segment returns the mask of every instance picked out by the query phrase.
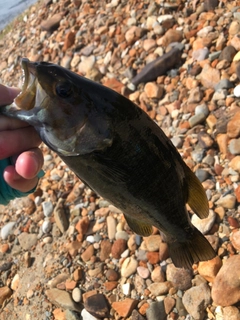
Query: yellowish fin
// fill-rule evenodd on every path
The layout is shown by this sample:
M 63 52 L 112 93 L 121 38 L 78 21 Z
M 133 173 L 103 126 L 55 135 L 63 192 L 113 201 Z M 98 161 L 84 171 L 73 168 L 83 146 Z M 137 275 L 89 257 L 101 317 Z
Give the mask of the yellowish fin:
M 152 226 L 149 224 L 144 223 L 138 220 L 128 216 L 124 215 L 125 218 L 129 226 L 136 234 L 146 237 L 146 236 L 150 236 L 152 234 L 153 230 Z
M 193 264 L 199 261 L 204 261 L 213 259 L 216 255 L 214 250 L 206 238 L 202 234 L 198 229 L 194 228 L 192 236 L 190 239 L 184 242 L 180 242 L 176 241 L 176 242 L 169 243 L 169 252 L 173 262 L 176 267 L 182 268 L 191 269 Z
M 209 207 L 207 197 L 204 189 L 201 183 L 193 172 L 186 166 L 184 166 L 184 169 L 187 181 L 188 189 L 188 195 L 187 202 L 193 211 L 197 214 L 199 218 L 204 219 L 202 218 L 207 218 L 209 213 Z

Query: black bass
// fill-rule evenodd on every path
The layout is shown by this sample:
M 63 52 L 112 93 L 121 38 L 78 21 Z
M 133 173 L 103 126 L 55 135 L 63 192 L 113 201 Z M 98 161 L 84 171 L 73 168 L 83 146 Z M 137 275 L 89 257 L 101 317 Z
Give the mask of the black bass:
M 152 225 L 164 233 L 169 247 L 169 252 L 175 266 L 180 267 L 191 268 L 193 263 L 203 260 L 209 260 L 215 257 L 215 251 L 206 239 L 191 223 L 186 207 L 186 202 L 200 218 L 206 218 L 209 212 L 208 203 L 204 189 L 195 175 L 184 162 L 174 146 L 159 127 L 146 113 L 125 97 L 106 87 L 91 81 L 57 65 L 44 62 L 31 62 L 27 59 L 22 59 L 22 66 L 25 77 L 22 91 L 12 105 L 0 107 L 0 113 L 5 115 L 23 120 L 34 126 L 44 143 L 51 149 L 56 152 L 76 175 L 97 193 L 120 209 L 123 213 L 130 228 L 139 235 L 148 236 L 152 234 Z

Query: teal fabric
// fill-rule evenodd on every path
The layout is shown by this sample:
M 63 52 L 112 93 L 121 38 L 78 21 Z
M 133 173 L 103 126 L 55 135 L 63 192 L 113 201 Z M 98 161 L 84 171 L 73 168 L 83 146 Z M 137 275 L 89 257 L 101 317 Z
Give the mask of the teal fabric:
M 0 204 L 1 204 L 5 205 L 9 203 L 9 201 L 15 198 L 23 197 L 34 192 L 36 188 L 36 187 L 31 190 L 28 192 L 21 192 L 17 190 L 10 187 L 5 181 L 2 174 L 4 170 L 7 166 L 12 165 L 11 157 L 6 159 L 0 160 Z M 44 172 L 45 171 L 41 170 L 38 175 L 38 178 L 41 178 L 43 175 L 44 177 Z

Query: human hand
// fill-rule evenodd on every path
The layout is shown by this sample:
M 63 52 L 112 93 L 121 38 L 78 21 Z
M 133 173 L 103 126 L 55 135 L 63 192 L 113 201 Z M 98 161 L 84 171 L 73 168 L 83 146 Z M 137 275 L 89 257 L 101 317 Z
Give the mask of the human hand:
M 12 119 L 1 115 L 0 118 L 0 203 L 6 204 L 10 199 L 5 193 L 9 193 L 8 186 L 4 185 L 5 181 L 11 188 L 10 193 L 15 189 L 23 193 L 27 193 L 36 187 L 43 162 L 43 157 L 42 153 L 38 147 L 40 145 L 41 141 L 35 129 L 26 123 L 16 119 Z M 19 92 L 19 90 L 15 88 L 10 88 L 0 85 L 0 106 L 11 104 L 13 100 Z M 14 191 L 11 198 L 23 196 L 26 195 Z

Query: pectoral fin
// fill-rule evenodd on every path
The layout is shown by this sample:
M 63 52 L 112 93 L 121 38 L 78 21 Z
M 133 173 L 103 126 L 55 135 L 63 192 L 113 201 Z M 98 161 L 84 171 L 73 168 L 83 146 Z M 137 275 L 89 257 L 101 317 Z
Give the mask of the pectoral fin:
M 184 169 L 187 181 L 188 190 L 188 194 L 187 201 L 186 201 L 193 211 L 197 214 L 199 218 L 204 219 L 202 218 L 207 218 L 209 213 L 209 207 L 207 197 L 204 189 L 201 183 L 193 172 L 186 166 Z
M 145 237 L 146 236 L 150 236 L 152 234 L 153 230 L 151 225 L 144 222 L 142 222 L 138 220 L 125 215 L 124 216 L 130 228 L 137 234 Z

